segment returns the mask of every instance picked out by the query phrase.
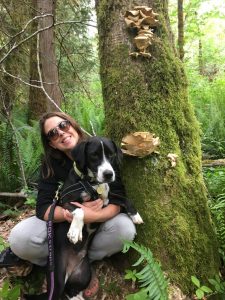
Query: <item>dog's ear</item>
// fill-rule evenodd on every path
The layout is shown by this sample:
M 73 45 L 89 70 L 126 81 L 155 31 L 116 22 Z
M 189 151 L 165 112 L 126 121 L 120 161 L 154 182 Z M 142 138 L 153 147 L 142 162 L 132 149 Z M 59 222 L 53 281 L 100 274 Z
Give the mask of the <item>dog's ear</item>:
M 123 154 L 121 149 L 117 146 L 115 142 L 110 139 L 104 137 L 100 139 L 104 142 L 102 143 L 104 143 L 110 148 L 113 153 L 114 151 L 115 157 L 113 158 L 115 158 L 114 162 L 116 162 L 119 166 L 122 162 Z
M 116 145 L 114 141 L 112 141 L 112 143 L 114 147 L 116 155 L 117 161 L 117 162 L 120 166 L 122 162 L 123 154 L 121 148 L 120 148 Z
M 81 173 L 86 174 L 87 170 L 86 165 L 86 151 L 87 141 L 84 141 L 78 144 L 72 149 L 71 154 L 73 159 L 76 163 L 76 165 L 80 172 L 83 172 Z

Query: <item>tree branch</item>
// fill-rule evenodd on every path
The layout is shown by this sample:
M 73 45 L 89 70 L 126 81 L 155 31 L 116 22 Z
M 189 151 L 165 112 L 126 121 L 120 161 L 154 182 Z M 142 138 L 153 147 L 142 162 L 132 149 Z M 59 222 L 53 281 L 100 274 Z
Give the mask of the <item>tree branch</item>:
M 13 36 L 12 35 L 10 41 L 9 41 L 4 45 L 0 48 L 0 52 L 1 51 L 11 43 L 13 39 L 14 39 L 20 35 L 24 33 L 30 23 L 40 18 L 42 18 L 50 16 L 54 17 L 53 16 L 52 14 L 44 14 L 46 15 L 42 15 L 36 16 L 28 21 L 25 25 L 22 30 Z
M 19 42 L 18 44 L 14 43 L 14 44 L 11 48 L 3 57 L 0 61 L 0 64 L 3 63 L 10 53 L 17 49 L 20 45 L 34 37 L 36 35 L 43 31 L 47 30 L 54 26 L 54 27 L 57 26 L 64 24 L 83 24 L 87 26 L 91 26 L 96 27 L 95 25 L 87 24 L 83 22 L 79 21 L 65 21 L 63 22 L 53 23 L 50 25 L 43 28 L 39 29 L 30 35 Z M 12 43 L 13 38 L 6 44 L 8 45 L 11 41 Z M 0 49 L 2 50 L 5 46 L 4 46 Z M 51 13 L 50 15 L 52 16 Z M 31 20 L 30 21 L 31 23 Z

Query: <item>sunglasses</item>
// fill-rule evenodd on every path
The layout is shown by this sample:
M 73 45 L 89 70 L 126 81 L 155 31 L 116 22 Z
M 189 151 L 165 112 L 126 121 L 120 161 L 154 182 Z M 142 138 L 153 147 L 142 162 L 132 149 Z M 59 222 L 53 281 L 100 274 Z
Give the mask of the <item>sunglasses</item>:
M 70 121 L 66 120 L 62 121 L 54 128 L 49 131 L 46 135 L 49 140 L 53 141 L 57 140 L 60 134 L 59 133 L 58 129 L 59 129 L 64 132 L 67 132 L 70 128 L 71 124 Z

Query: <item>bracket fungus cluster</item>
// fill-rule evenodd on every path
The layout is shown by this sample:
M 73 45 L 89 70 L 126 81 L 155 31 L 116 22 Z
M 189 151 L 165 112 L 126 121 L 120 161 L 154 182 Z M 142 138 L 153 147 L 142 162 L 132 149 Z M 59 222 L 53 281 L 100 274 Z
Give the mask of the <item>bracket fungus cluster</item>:
M 135 28 L 137 31 L 137 35 L 134 39 L 134 41 L 136 48 L 140 51 L 138 52 L 133 52 L 129 54 L 132 56 L 139 57 L 137 56 L 151 57 L 151 54 L 148 52 L 146 52 L 147 48 L 152 44 L 153 36 L 153 28 L 157 26 L 159 22 L 156 18 L 158 14 L 154 12 L 152 8 L 145 6 L 136 6 L 133 10 L 127 11 L 126 12 L 124 16 L 126 24 L 128 28 Z
M 129 134 L 122 138 L 121 147 L 122 152 L 127 155 L 142 158 L 149 155 L 153 153 L 159 153 L 158 151 L 158 147 L 160 143 L 159 137 L 155 137 L 155 135 L 149 132 L 135 132 Z M 178 158 L 178 155 L 174 153 L 170 153 L 166 156 L 169 161 L 172 168 L 176 167 Z
M 131 156 L 142 157 L 144 157 L 154 152 L 157 152 L 157 147 L 158 147 L 160 143 L 159 141 L 159 137 L 154 137 L 154 134 L 147 132 L 134 132 L 123 137 L 121 144 L 121 148 L 123 153 Z

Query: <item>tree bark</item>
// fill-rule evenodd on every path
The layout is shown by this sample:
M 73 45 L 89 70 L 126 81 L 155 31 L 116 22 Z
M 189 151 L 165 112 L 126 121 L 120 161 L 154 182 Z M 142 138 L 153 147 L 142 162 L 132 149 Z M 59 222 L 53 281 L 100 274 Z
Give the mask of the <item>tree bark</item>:
M 183 5 L 183 0 L 178 0 L 178 42 L 179 56 L 182 61 L 183 61 L 184 55 L 184 22 Z
M 145 223 L 137 228 L 138 232 L 137 240 L 150 248 L 162 264 L 162 268 L 166 271 L 171 281 L 181 286 L 184 292 L 189 292 L 193 289 L 190 276 L 194 275 L 201 279 L 206 279 L 217 274 L 219 261 L 218 256 L 217 243 L 207 203 L 207 197 L 202 175 L 199 129 L 192 107 L 188 101 L 187 90 L 187 82 L 182 65 L 175 53 L 168 18 L 167 0 L 143 1 L 114 0 L 98 0 L 96 3 L 99 37 L 100 70 L 105 108 L 105 114 L 106 134 L 119 143 L 124 135 L 131 132 L 140 131 L 149 131 L 160 138 L 160 153 L 143 158 L 125 157 L 123 168 L 123 175 L 128 195 L 132 199 L 143 218 Z M 159 15 L 160 24 L 155 30 L 153 44 L 149 47 L 153 58 L 136 57 L 130 57 L 128 52 L 133 51 L 133 34 L 125 27 L 124 14 L 126 10 L 131 10 L 137 5 L 146 5 L 153 8 Z M 168 153 L 174 153 L 178 155 L 178 163 L 173 169 L 167 157 Z
M 39 15 L 51 14 L 53 16 L 48 16 L 38 19 L 38 23 L 34 23 L 33 31 L 38 28 L 40 29 L 50 27 L 39 34 L 39 44 L 37 48 L 37 38 L 35 37 L 31 43 L 30 60 L 30 83 L 36 85 L 42 85 L 37 81 L 40 81 L 40 75 L 38 71 L 37 49 L 38 49 L 39 53 L 39 58 L 40 70 L 43 87 L 46 93 L 43 92 L 43 90 L 33 87 L 30 88 L 29 101 L 29 119 L 37 119 L 45 112 L 54 110 L 54 111 L 58 110 L 56 106 L 49 100 L 45 93 L 60 107 L 62 98 L 62 94 L 59 87 L 59 83 L 57 63 L 55 51 L 54 40 L 54 29 L 53 25 L 55 12 L 55 7 L 56 1 L 50 0 L 43 1 L 39 0 L 33 0 L 34 6 L 36 9 L 36 14 Z

